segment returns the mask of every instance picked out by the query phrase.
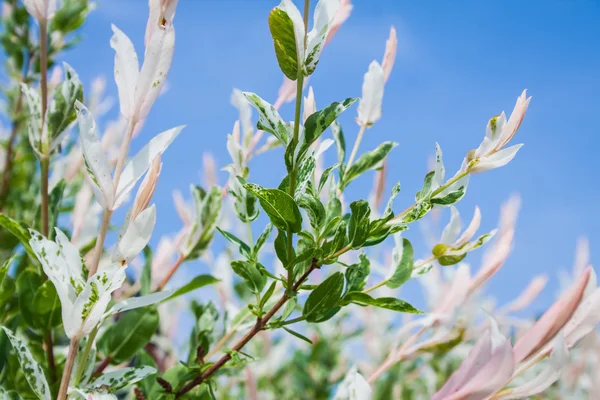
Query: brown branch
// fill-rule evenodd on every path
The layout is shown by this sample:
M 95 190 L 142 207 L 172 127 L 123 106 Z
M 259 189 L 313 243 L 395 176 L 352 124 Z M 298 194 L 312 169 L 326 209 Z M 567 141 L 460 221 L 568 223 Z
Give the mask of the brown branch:
M 156 292 L 161 291 L 167 284 L 171 278 L 178 269 L 185 259 L 185 257 L 181 254 L 174 263 L 169 270 L 166 275 L 163 279 L 158 285 L 155 289 Z
M 106 356 L 97 367 L 94 371 L 92 376 L 96 376 L 100 375 L 109 364 L 111 360 L 111 356 Z
M 239 351 L 255 336 L 261 331 L 263 330 L 268 322 L 291 297 L 286 292 L 268 312 L 264 317 L 258 318 L 253 328 L 248 332 L 233 346 L 232 351 Z M 177 392 L 176 398 L 179 398 L 183 395 L 202 383 L 216 372 L 228 362 L 232 358 L 230 354 L 225 354 L 216 362 L 212 365 L 199 376 L 190 381 Z M 318 268 L 317 260 L 313 260 L 311 265 L 307 270 L 298 280 L 293 286 L 293 292 L 297 291 L 300 286 L 306 281 L 312 271 Z
M 53 344 L 52 333 L 50 330 L 45 337 L 45 344 L 50 375 L 51 381 L 52 383 L 56 382 L 57 378 L 57 374 L 55 361 L 53 349 Z

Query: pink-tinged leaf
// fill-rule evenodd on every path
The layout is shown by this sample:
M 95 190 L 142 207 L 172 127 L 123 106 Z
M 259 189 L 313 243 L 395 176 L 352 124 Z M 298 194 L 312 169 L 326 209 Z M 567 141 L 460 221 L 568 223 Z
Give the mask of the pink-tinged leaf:
M 324 47 L 330 42 L 341 26 L 349 17 L 353 8 L 353 6 L 349 0 L 340 0 L 340 3 L 334 18 L 330 25 L 329 31 L 325 40 Z
M 445 400 L 479 400 L 484 399 L 501 389 L 512 376 L 515 365 L 512 346 L 507 339 L 504 343 L 494 350 L 487 363 L 477 370 L 475 375 L 463 386 L 453 394 L 447 397 Z
M 362 96 L 358 108 L 358 115 L 357 122 L 362 126 L 369 126 L 376 122 L 381 116 L 385 80 L 384 76 L 384 72 L 380 64 L 375 61 L 373 61 L 370 65 L 367 73 L 365 74 L 362 89 Z
M 395 28 L 392 26 L 390 30 L 390 34 L 389 38 L 386 42 L 386 47 L 382 63 L 382 67 L 384 72 L 384 79 L 387 83 L 387 81 L 394 65 L 396 57 L 397 47 L 397 37 Z
M 151 166 L 139 187 L 131 210 L 130 219 L 132 221 L 136 219 L 139 214 L 147 208 L 153 195 L 162 168 L 161 155 L 159 154 L 153 159 Z
M 474 174 L 483 172 L 502 167 L 509 163 L 516 155 L 519 150 L 524 144 L 518 144 L 513 146 L 500 150 L 496 152 L 491 155 L 481 158 L 470 171 Z
M 431 400 L 446 400 L 454 393 L 469 382 L 490 360 L 492 355 L 491 350 L 492 346 L 490 330 L 487 330 L 479 340 L 475 344 L 469 353 L 467 357 L 439 391 L 432 396 Z
M 304 102 L 303 107 L 304 105 L 303 116 L 303 121 L 307 121 L 305 120 L 311 115 L 317 111 L 313 88 L 309 86 L 308 96 L 304 98 Z
M 110 41 L 111 47 L 115 50 L 114 67 L 114 75 L 118 90 L 121 114 L 127 118 L 132 118 L 134 111 L 134 105 L 136 86 L 138 82 L 139 74 L 139 61 L 134 47 L 129 37 L 114 25 L 112 25 L 113 35 Z
M 462 235 L 458 238 L 454 244 L 454 246 L 460 246 L 468 242 L 475 234 L 479 228 L 481 221 L 481 214 L 480 209 L 476 205 L 473 217 L 469 225 Z
M 597 288 L 594 292 L 585 297 L 581 303 L 573 316 L 565 326 L 565 335 L 567 346 L 570 348 L 575 345 L 589 333 L 595 329 L 600 322 L 600 288 Z
M 544 361 L 544 367 L 538 375 L 519 386 L 512 388 L 508 394 L 499 396 L 497 400 L 522 399 L 526 399 L 541 393 L 546 390 L 559 379 L 568 363 L 569 359 L 569 354 L 563 333 L 559 333 L 553 343 L 553 350 L 549 360 Z
M 531 97 L 526 97 L 526 90 L 524 90 L 519 98 L 518 98 L 512 113 L 508 121 L 501 131 L 494 149 L 496 152 L 502 148 L 511 140 L 518 130 L 525 116 Z
M 559 331 L 563 328 L 580 304 L 591 273 L 591 268 L 588 267 L 569 290 L 561 296 L 523 336 L 515 344 L 515 360 L 518 364 L 536 353 L 554 338 Z
M 533 300 L 538 296 L 545 286 L 548 280 L 548 275 L 539 275 L 534 278 L 523 292 L 514 300 L 507 306 L 507 311 L 508 313 L 520 311 L 530 305 Z
M 161 91 L 170 69 L 174 51 L 175 41 L 175 30 L 173 26 L 169 26 L 165 28 L 158 29 L 153 33 L 147 46 L 142 67 L 139 74 L 139 78 L 135 90 L 135 108 L 134 115 L 137 120 L 142 120 L 146 118 L 151 108 Z

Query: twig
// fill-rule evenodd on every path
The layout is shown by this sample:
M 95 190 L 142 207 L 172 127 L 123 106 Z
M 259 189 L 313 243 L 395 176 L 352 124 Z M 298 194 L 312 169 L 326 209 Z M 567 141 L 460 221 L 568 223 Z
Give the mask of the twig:
M 268 322 L 287 301 L 291 298 L 286 292 L 263 318 L 258 318 L 256 323 L 253 328 L 242 337 L 232 348 L 233 351 L 239 351 L 255 336 L 261 331 L 263 330 Z M 190 381 L 177 392 L 176 398 L 179 398 L 183 395 L 202 383 L 227 363 L 231 358 L 231 354 L 225 354 L 222 357 L 199 376 Z M 292 287 L 295 292 L 309 276 L 311 272 L 318 268 L 317 264 L 317 260 L 314 260 L 309 268 Z
M 109 364 L 111 360 L 111 356 L 109 355 L 105 357 L 93 372 L 93 376 L 97 376 L 100 375 Z
M 162 280 L 158 285 L 155 290 L 157 292 L 162 290 L 167 284 L 171 278 L 178 269 L 185 259 L 184 255 L 182 254 L 181 253 L 175 262 L 171 267 L 164 278 Z

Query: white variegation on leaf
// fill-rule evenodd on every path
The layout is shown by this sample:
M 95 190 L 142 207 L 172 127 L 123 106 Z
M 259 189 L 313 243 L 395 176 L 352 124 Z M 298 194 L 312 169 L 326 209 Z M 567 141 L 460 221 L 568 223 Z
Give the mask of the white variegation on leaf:
M 277 138 L 284 147 L 288 144 L 292 135 L 292 128 L 282 118 L 275 108 L 270 104 L 254 93 L 246 92 L 242 92 L 251 105 L 256 108 L 259 114 L 258 128 L 267 131 Z
M 121 369 L 103 374 L 87 385 L 85 389 L 101 389 L 105 387 L 110 387 L 112 391 L 116 391 L 120 389 L 134 384 L 140 381 L 149 375 L 156 373 L 156 369 L 148 366 L 139 367 L 121 368 Z
M 357 371 L 356 367 L 352 367 L 338 387 L 334 396 L 334 400 L 370 400 L 372 397 L 372 390 L 366 379 Z
M 42 367 L 36 362 L 28 348 L 26 343 L 20 338 L 14 335 L 8 328 L 1 326 L 12 345 L 15 350 L 20 365 L 25 377 L 31 388 L 40 400 L 52 400 L 52 396 L 46 379 Z
M 123 235 L 119 238 L 112 257 L 112 261 L 124 265 L 129 264 L 144 248 L 148 243 L 152 235 L 156 219 L 156 209 L 154 204 L 143 211 L 132 221 L 128 225 Z
M 27 120 L 28 124 L 28 136 L 31 146 L 38 156 L 42 157 L 44 156 L 44 152 L 43 148 L 48 146 L 48 127 L 47 120 L 42 127 L 42 122 L 41 99 L 38 91 L 22 83 L 21 85 L 21 89 L 27 103 L 29 111 L 29 116 Z M 42 140 L 46 141 L 46 146 L 43 147 Z
M 162 155 L 164 152 L 185 126 L 180 126 L 161 133 L 156 136 L 133 157 L 125 166 L 121 175 L 117 188 L 114 205 L 111 206 L 113 210 L 119 207 L 127 197 L 127 195 L 141 177 L 150 167 L 153 161 L 158 155 Z
M 40 262 L 45 273 L 54 285 L 61 303 L 63 324 L 66 335 L 70 338 L 80 337 L 88 334 L 102 321 L 103 315 L 111 298 L 111 293 L 120 288 L 125 278 L 125 268 L 118 265 L 112 265 L 99 271 L 87 280 L 87 271 L 77 249 L 69 240 L 62 231 L 56 228 L 56 241 L 50 241 L 34 230 L 30 230 L 31 238 L 29 243 L 33 251 Z
M 137 55 L 130 39 L 113 24 L 112 28 L 114 33 L 111 39 L 111 46 L 115 51 L 115 79 L 119 93 L 121 113 L 134 124 L 146 118 L 152 106 L 159 95 L 169 72 L 173 56 L 175 39 L 175 31 L 173 25 L 169 24 L 153 30 L 147 44 L 143 63 L 140 69 Z
M 109 392 L 106 388 L 94 390 L 88 390 L 80 388 L 69 388 L 69 399 L 73 398 L 77 400 L 118 400 L 118 397 L 114 394 Z M 78 395 L 80 397 L 74 397 Z
M 304 97 L 303 112 L 303 121 L 306 122 L 306 119 L 317 111 L 317 108 L 314 95 L 313 87 L 311 86 L 310 85 L 308 92 L 308 96 Z
M 56 11 L 57 7 L 57 0 L 23 0 L 23 3 L 28 13 L 34 18 L 38 21 L 46 21 L 52 19 Z
M 241 143 L 245 150 L 250 145 L 254 131 L 252 120 L 252 110 L 246 98 L 242 92 L 238 89 L 234 89 L 231 98 L 231 104 L 237 109 L 239 113 L 239 117 L 238 119 L 241 126 L 242 135 L 241 139 Z
M 111 168 L 103 149 L 97 133 L 96 123 L 92 114 L 83 104 L 77 101 L 76 105 L 80 134 L 82 152 L 87 176 L 97 201 L 104 207 L 108 208 L 112 206 L 114 199 L 114 191 L 111 172 Z
M 362 96 L 358 108 L 358 114 L 357 121 L 360 126 L 369 126 L 375 123 L 381 116 L 381 112 L 385 80 L 384 70 L 377 61 L 373 61 L 370 65 L 367 73 L 365 73 L 362 90 Z
M 298 64 L 302 69 L 302 73 L 306 76 L 311 75 L 314 71 L 319 60 L 327 37 L 332 27 L 339 5 L 339 0 L 319 0 L 315 8 L 313 19 L 313 28 L 307 34 L 306 32 L 302 15 L 292 0 L 284 0 L 276 7 L 285 12 L 293 23 L 293 27 L 295 39 Z M 306 48 L 304 45 L 305 39 L 306 34 Z
M 502 167 L 512 160 L 522 145 L 517 145 L 506 148 L 505 147 L 514 136 L 518 130 L 525 116 L 531 97 L 526 97 L 526 90 L 524 90 L 517 100 L 512 113 L 508 121 L 504 112 L 497 116 L 490 119 L 486 128 L 486 136 L 480 145 L 476 150 L 469 152 L 467 157 L 469 164 L 469 171 L 473 173 L 483 172 L 492 169 Z

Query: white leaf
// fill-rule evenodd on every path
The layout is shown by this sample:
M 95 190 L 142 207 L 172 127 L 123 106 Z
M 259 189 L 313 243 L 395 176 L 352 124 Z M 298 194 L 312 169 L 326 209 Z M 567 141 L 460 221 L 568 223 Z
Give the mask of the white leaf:
M 339 385 L 335 394 L 334 400 L 370 400 L 372 397 L 372 390 L 369 384 L 361 374 L 357 372 L 356 367 L 353 367 L 347 374 L 344 379 Z
M 453 243 L 456 239 L 460 233 L 461 227 L 461 220 L 460 215 L 456 207 L 452 206 L 451 209 L 451 217 L 450 221 L 443 230 L 441 238 L 441 243 L 449 245 Z
M 90 391 L 85 389 L 77 388 L 69 388 L 69 394 L 73 393 L 77 393 L 82 396 L 86 400 L 118 400 L 117 396 L 108 392 L 104 389 L 97 390 L 92 390 Z M 71 399 L 71 397 L 68 398 Z
M 445 174 L 445 169 L 443 161 L 443 154 L 441 148 L 437 142 L 436 145 L 436 160 L 434 177 L 433 182 L 432 191 L 437 189 L 444 184 Z
M 114 314 L 123 312 L 156 304 L 161 302 L 171 296 L 175 292 L 168 290 L 170 291 L 166 291 L 156 292 L 149 295 L 130 298 L 117 303 L 106 313 L 105 312 L 105 317 L 107 317 Z
M 368 72 L 365 75 L 362 90 L 362 96 L 358 108 L 358 115 L 357 122 L 362 126 L 369 126 L 376 122 L 381 116 L 381 111 L 383 96 L 385 79 L 383 70 L 379 63 L 374 61 L 370 64 Z
M 86 169 L 86 173 L 95 195 L 97 201 L 104 207 L 111 207 L 114 199 L 114 192 L 110 166 L 98 137 L 95 121 L 90 111 L 80 102 L 76 101 L 77 116 L 79 124 L 82 151 Z
M 252 137 L 254 129 L 252 121 L 252 110 L 248 102 L 242 92 L 238 89 L 234 89 L 231 98 L 231 104 L 238 110 L 239 114 L 239 119 L 241 126 L 243 135 L 242 135 L 244 147 L 248 146 Z
M 114 391 L 134 384 L 142 380 L 147 376 L 155 373 L 156 369 L 149 366 L 143 366 L 141 367 L 136 367 L 124 368 L 101 375 L 90 384 L 86 386 L 86 389 L 90 388 L 93 389 L 99 389 L 105 387 L 109 387 Z
M 129 264 L 144 248 L 148 243 L 152 234 L 156 220 L 156 207 L 154 204 L 140 213 L 135 220 L 128 224 L 127 229 L 118 242 L 112 257 L 112 261 L 124 265 Z
M 384 55 L 382 62 L 382 67 L 384 71 L 385 81 L 387 81 L 394 65 L 396 57 L 397 47 L 397 37 L 395 28 L 392 26 L 390 30 L 390 34 L 389 38 L 386 42 L 386 47 Z
M 565 327 L 565 336 L 568 348 L 572 347 L 590 332 L 595 329 L 600 321 L 600 287 L 591 294 L 584 298 L 574 314 Z
M 134 97 L 139 75 L 139 61 L 133 44 L 127 35 L 120 30 L 115 25 L 111 25 L 112 29 L 114 33 L 110 41 L 111 47 L 115 50 L 114 69 L 114 75 L 118 90 L 120 106 L 120 111 L 124 117 L 129 118 L 133 117 L 134 107 Z
M 339 0 L 319 0 L 315 8 L 313 25 L 313 29 L 307 34 L 307 47 L 305 51 L 304 63 L 305 65 L 306 75 L 310 75 L 314 70 L 318 62 L 328 33 L 336 14 L 339 6 Z
M 479 228 L 481 220 L 481 214 L 480 209 L 476 205 L 473 217 L 469 225 L 462 235 L 458 238 L 454 244 L 454 246 L 460 246 L 468 242 L 475 234 Z
M 479 173 L 487 171 L 493 169 L 501 167 L 509 163 L 515 156 L 518 151 L 524 144 L 519 144 L 501 150 L 489 156 L 482 157 L 476 165 L 471 169 L 471 173 Z
M 28 13 L 33 17 L 39 21 L 47 20 L 51 19 L 54 15 L 56 11 L 57 4 L 57 0 L 23 0 L 23 3 Z
M 175 31 L 172 25 L 162 29 L 158 29 L 153 32 L 145 52 L 144 59 L 135 91 L 135 109 L 134 113 L 136 121 L 145 119 L 159 94 L 166 79 L 170 68 L 173 56 L 175 41 Z
M 156 136 L 129 161 L 125 166 L 122 172 L 117 189 L 113 209 L 118 208 L 126 198 L 127 195 L 136 183 L 148 169 L 156 156 L 163 153 L 182 130 L 186 126 L 180 126 L 161 133 Z
M 18 358 L 26 379 L 34 393 L 42 400 L 52 400 L 51 393 L 42 368 L 35 360 L 27 347 L 26 343 L 21 339 L 17 337 L 8 329 L 2 326 L 2 328 L 14 348 Z

